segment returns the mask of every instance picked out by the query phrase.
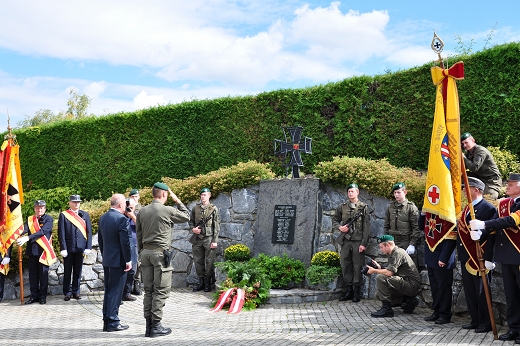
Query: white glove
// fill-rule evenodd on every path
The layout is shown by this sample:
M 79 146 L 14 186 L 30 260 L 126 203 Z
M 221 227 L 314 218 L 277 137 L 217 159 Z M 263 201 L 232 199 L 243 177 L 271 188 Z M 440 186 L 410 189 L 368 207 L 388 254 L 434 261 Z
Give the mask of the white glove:
M 485 261 L 485 268 L 489 270 L 493 270 L 495 267 L 495 263 L 489 261 Z
M 409 245 L 406 250 L 407 254 L 412 255 L 415 253 L 415 246 L 413 245 Z
M 480 230 L 476 230 L 476 231 L 473 230 L 471 231 L 470 232 L 471 239 L 475 241 L 480 240 L 482 233 Z
M 91 249 L 85 249 L 83 253 L 86 255 L 90 254 L 91 253 Z
M 4 257 L 1 262 L 2 265 L 6 265 L 10 263 L 10 258 L 8 257 Z
M 23 237 L 19 237 L 16 241 L 18 245 L 18 246 L 22 246 L 23 245 L 29 240 L 29 236 L 21 236 Z
M 471 220 L 470 223 L 471 230 L 476 230 L 485 229 L 485 223 L 486 222 L 475 219 L 476 220 Z
M 68 254 L 67 250 L 63 250 L 59 253 L 61 253 L 62 257 L 64 257 L 64 258 L 68 256 Z

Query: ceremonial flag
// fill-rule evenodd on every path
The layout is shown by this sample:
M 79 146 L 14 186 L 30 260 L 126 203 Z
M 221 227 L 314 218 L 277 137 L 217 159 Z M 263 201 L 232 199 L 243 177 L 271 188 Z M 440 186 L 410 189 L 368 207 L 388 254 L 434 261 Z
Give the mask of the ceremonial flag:
M 3 257 L 9 248 L 20 235 L 23 231 L 23 223 L 21 205 L 24 202 L 23 195 L 19 155 L 19 145 L 14 143 L 12 138 L 3 142 L 0 156 L 2 160 L 0 172 L 1 189 L 0 204 L 0 251 Z M 9 268 L 0 267 L 0 271 L 6 274 Z
M 425 238 L 429 248 L 433 251 L 440 242 L 447 237 L 455 238 L 454 228 L 461 211 L 461 170 L 460 123 L 459 103 L 456 85 L 456 81 L 464 78 L 463 62 L 458 62 L 449 69 L 434 67 L 431 70 L 433 82 L 437 87 L 434 119 L 431 138 L 425 196 L 422 210 L 426 213 Z

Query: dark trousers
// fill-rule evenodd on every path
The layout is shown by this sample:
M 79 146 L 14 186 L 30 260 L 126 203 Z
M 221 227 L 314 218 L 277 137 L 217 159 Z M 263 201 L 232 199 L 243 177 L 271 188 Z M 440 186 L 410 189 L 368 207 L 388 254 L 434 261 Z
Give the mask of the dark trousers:
M 508 326 L 510 330 L 516 331 L 520 332 L 520 273 L 518 264 L 514 265 L 508 264 L 502 264 L 502 272 L 504 288 L 506 298 L 507 306 L 507 316 Z
M 76 253 L 68 253 L 68 256 L 64 258 L 64 270 L 63 287 L 63 291 L 64 295 L 79 294 L 80 292 L 80 283 L 82 271 L 83 261 L 83 252 L 78 252 Z M 71 280 L 71 275 L 72 277 L 72 283 Z
M 28 256 L 29 277 L 31 297 L 32 299 L 41 300 L 45 300 L 47 296 L 48 288 L 48 273 L 49 267 L 39 262 L 40 256 Z
M 465 263 L 461 263 L 461 267 L 462 279 L 466 301 L 471 320 L 471 324 L 480 328 L 491 328 L 491 325 L 489 313 L 481 276 L 476 276 L 469 273 L 465 267 Z M 487 279 L 490 285 L 490 277 L 488 274 Z
M 124 272 L 124 268 L 116 267 L 104 267 L 104 288 L 103 313 L 103 319 L 107 324 L 107 328 L 113 328 L 120 324 L 120 320 L 118 316 L 119 308 L 122 298 L 123 288 L 126 278 L 126 272 Z
M 344 285 L 349 286 L 361 286 L 363 283 L 363 276 L 361 272 L 362 267 L 365 265 L 365 257 L 364 253 L 359 253 L 359 247 L 361 244 L 361 240 L 358 241 L 344 240 L 343 244 L 341 247 L 340 263 L 341 265 Z
M 214 278 L 214 264 L 216 257 L 216 249 L 211 249 L 211 243 L 212 237 L 207 236 L 202 239 L 197 238 L 196 243 L 192 245 L 192 253 L 194 261 L 196 272 L 199 277 Z
M 2 301 L 4 296 L 4 289 L 5 277 L 6 276 L 1 273 L 0 274 L 0 301 Z
M 133 247 L 132 250 L 132 268 L 130 271 L 126 272 L 126 277 L 123 291 L 123 295 L 130 295 L 132 291 L 134 281 L 137 270 L 137 247 Z
M 452 293 L 453 273 L 453 269 L 448 269 L 428 268 L 428 273 L 430 284 L 433 301 L 432 308 L 434 310 L 434 314 L 445 319 L 450 320 L 452 316 L 451 308 L 452 304 Z

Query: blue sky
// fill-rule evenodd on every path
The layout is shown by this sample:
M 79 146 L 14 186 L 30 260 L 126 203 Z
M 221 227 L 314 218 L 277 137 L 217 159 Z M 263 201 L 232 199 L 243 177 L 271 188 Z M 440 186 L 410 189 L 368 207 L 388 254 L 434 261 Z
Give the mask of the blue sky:
M 458 35 L 467 46 L 473 41 L 473 51 L 481 50 L 493 30 L 491 45 L 520 40 L 520 2 L 513 0 L 496 1 L 482 0 L 446 3 L 402 0 L 333 2 L 329 1 L 274 0 L 252 1 L 210 0 L 161 0 L 149 1 L 117 0 L 37 1 L 2 1 L 0 16 L 0 131 L 6 131 L 8 111 L 12 126 L 41 109 L 49 109 L 55 112 L 64 111 L 71 88 L 91 98 L 90 114 L 102 115 L 145 108 L 156 105 L 227 96 L 248 95 L 283 88 L 297 88 L 337 81 L 356 75 L 374 75 L 421 65 L 436 58 L 430 47 L 434 29 L 445 44 L 443 55 L 456 55 Z

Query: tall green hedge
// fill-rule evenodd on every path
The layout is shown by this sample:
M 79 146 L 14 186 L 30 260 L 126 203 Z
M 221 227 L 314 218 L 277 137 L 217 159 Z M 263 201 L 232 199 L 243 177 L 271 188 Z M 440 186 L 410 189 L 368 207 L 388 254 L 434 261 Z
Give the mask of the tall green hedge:
M 311 173 L 318 162 L 330 160 L 335 156 L 353 156 L 374 159 L 386 158 L 395 166 L 426 169 L 434 107 L 435 88 L 432 83 L 430 72 L 432 63 L 408 70 L 385 75 L 352 77 L 338 82 L 301 89 L 285 89 L 244 97 L 228 97 L 211 100 L 198 100 L 137 111 L 75 121 L 67 121 L 46 126 L 16 130 L 21 149 L 21 161 L 24 183 L 36 188 L 70 187 L 79 190 L 85 198 L 106 198 L 113 192 L 121 192 L 130 187 L 148 186 L 166 176 L 179 179 L 204 173 L 241 162 L 252 160 L 264 163 L 273 163 L 272 167 L 279 174 L 283 174 L 279 159 L 273 155 L 273 140 L 283 138 L 281 126 L 304 126 L 303 135 L 313 138 L 313 155 L 303 155 L 304 172 Z M 520 107 L 520 43 L 509 43 L 473 55 L 453 58 L 448 65 L 460 60 L 464 60 L 466 79 L 458 82 L 461 105 L 461 129 L 472 133 L 479 144 L 497 146 L 520 154 L 518 111 Z

